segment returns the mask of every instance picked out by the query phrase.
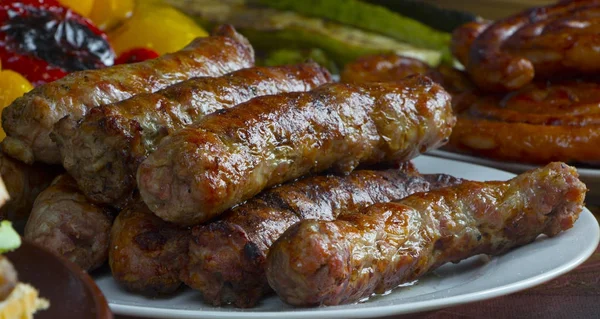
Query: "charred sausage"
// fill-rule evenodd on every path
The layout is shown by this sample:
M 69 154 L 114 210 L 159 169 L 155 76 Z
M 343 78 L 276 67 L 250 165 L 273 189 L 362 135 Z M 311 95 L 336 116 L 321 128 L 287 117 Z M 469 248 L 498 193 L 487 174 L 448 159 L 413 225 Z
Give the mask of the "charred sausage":
M 473 42 L 470 48 L 466 69 L 475 83 L 482 89 L 489 91 L 509 91 L 521 88 L 531 82 L 534 78 L 545 79 L 558 74 L 562 77 L 575 74 L 597 74 L 600 70 L 600 54 L 597 43 L 600 39 L 600 22 L 597 17 L 600 13 L 600 1 L 596 0 L 579 1 L 563 1 L 553 5 L 530 9 L 515 15 L 495 22 L 485 29 Z
M 151 296 L 173 293 L 182 283 L 179 279 L 179 273 L 187 258 L 187 247 L 189 239 L 189 230 L 177 227 L 162 220 L 151 213 L 141 200 L 135 200 L 118 214 L 110 233 L 109 264 L 115 281 L 129 291 Z
M 256 98 L 232 108 L 208 115 L 191 127 L 185 128 L 163 139 L 157 149 L 139 166 L 137 180 L 141 196 L 151 210 L 164 220 L 183 225 L 193 225 L 214 218 L 230 207 L 254 196 L 267 187 L 289 181 L 311 172 L 319 172 L 330 169 L 349 174 L 357 165 L 411 159 L 420 153 L 445 143 L 455 122 L 450 103 L 450 97 L 441 87 L 426 77 L 414 76 L 399 82 L 364 84 L 327 84 L 307 93 L 290 93 Z
M 153 92 L 190 78 L 200 76 L 216 76 L 252 66 L 254 61 L 253 49 L 245 38 L 239 34 L 230 26 L 222 26 L 210 37 L 197 39 L 180 51 L 142 62 L 133 64 L 119 65 L 103 69 L 75 72 L 57 81 L 40 86 L 15 101 L 2 112 L 2 125 L 7 135 L 2 144 L 3 151 L 13 157 L 30 164 L 37 161 L 53 164 L 61 163 L 60 153 L 56 145 L 50 138 L 54 125 L 62 118 L 68 115 L 72 122 L 79 120 L 91 109 L 98 106 L 124 100 L 140 93 Z
M 299 222 L 286 231 L 273 245 L 268 254 L 266 273 L 270 285 L 285 302 L 298 306 L 333 305 L 355 302 L 374 293 L 382 293 L 417 278 L 447 262 L 456 262 L 477 254 L 497 255 L 516 247 L 530 243 L 540 234 L 553 236 L 572 227 L 582 210 L 586 187 L 578 178 L 577 170 L 562 163 L 552 163 L 547 166 L 527 172 L 507 182 L 464 182 L 460 185 L 413 195 L 400 201 L 374 205 L 357 214 L 343 215 L 334 221 L 307 220 Z
M 76 180 L 84 193 L 95 202 L 121 206 L 130 199 L 133 191 L 136 187 L 135 174 L 139 165 L 156 147 L 159 141 L 168 134 L 193 123 L 210 113 L 231 107 L 257 96 L 296 91 L 306 91 L 330 81 L 330 74 L 316 63 L 307 63 L 292 66 L 270 67 L 258 67 L 240 70 L 218 78 L 201 77 L 185 81 L 152 94 L 140 94 L 128 100 L 95 108 L 82 121 L 77 127 L 71 127 L 61 119 L 53 136 L 59 146 L 63 160 L 63 165 Z
M 271 291 L 266 279 L 265 272 L 266 255 L 271 245 L 285 230 L 298 221 L 308 219 L 333 220 L 341 214 L 356 212 L 375 203 L 398 200 L 414 193 L 457 184 L 462 181 L 446 175 L 422 175 L 395 170 L 374 171 L 368 170 L 358 170 L 344 177 L 334 175 L 309 177 L 265 191 L 256 197 L 226 212 L 221 220 L 209 224 L 193 227 L 189 249 L 189 259 L 181 277 L 187 285 L 202 292 L 204 301 L 215 305 L 231 303 L 238 307 L 252 307 L 267 293 Z

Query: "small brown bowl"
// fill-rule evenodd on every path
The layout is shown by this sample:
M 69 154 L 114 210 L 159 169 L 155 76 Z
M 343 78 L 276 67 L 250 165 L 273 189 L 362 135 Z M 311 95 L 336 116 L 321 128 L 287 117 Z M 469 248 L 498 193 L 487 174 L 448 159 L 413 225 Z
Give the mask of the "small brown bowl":
M 31 242 L 23 241 L 21 247 L 14 251 L 5 254 L 18 272 L 19 281 L 30 284 L 39 290 L 41 297 L 50 301 L 50 308 L 36 313 L 35 318 L 40 319 L 46 318 L 51 319 L 57 318 L 108 319 L 113 318 L 105 297 L 89 275 L 71 262 L 48 251 Z

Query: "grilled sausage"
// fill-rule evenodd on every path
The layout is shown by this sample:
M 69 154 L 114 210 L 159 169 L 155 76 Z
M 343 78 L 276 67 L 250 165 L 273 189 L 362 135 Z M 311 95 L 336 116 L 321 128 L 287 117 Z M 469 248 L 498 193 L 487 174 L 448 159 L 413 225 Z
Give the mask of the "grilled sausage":
M 397 202 L 376 204 L 357 214 L 344 215 L 334 221 L 305 220 L 291 227 L 274 244 L 268 254 L 266 273 L 270 285 L 286 303 L 299 306 L 334 305 L 355 302 L 374 293 L 382 293 L 417 278 L 447 262 L 456 262 L 477 254 L 497 255 L 516 247 L 530 243 L 540 234 L 551 236 L 572 227 L 582 210 L 586 187 L 579 179 L 575 169 L 562 163 L 552 163 L 545 167 L 527 172 L 507 182 L 464 182 L 460 185 L 413 195 Z
M 453 54 L 460 63 L 464 66 L 468 65 L 470 50 L 472 45 L 475 40 L 492 22 L 490 21 L 473 21 L 460 26 L 453 31 L 452 34 L 451 50 Z
M 491 24 L 474 41 L 470 48 L 466 69 L 475 83 L 482 89 L 490 91 L 509 91 L 521 88 L 531 82 L 533 78 L 544 79 L 558 74 L 562 77 L 572 74 L 597 74 L 600 70 L 600 53 L 598 49 L 600 21 L 597 17 L 600 13 L 600 1 L 596 0 L 577 1 L 565 1 L 545 7 L 533 8 Z
M 298 221 L 308 219 L 332 220 L 341 214 L 352 213 L 375 203 L 398 200 L 414 193 L 456 184 L 461 181 L 446 175 L 421 176 L 417 174 L 409 174 L 396 170 L 375 171 L 365 170 L 358 170 L 345 177 L 335 176 L 318 176 L 306 178 L 268 190 L 225 213 L 221 220 L 205 225 L 193 227 L 189 250 L 189 259 L 181 277 L 187 285 L 202 292 L 203 300 L 216 306 L 227 303 L 232 303 L 238 307 L 253 307 L 263 295 L 271 291 L 265 276 L 265 268 L 266 256 L 270 246 L 285 230 Z
M 34 242 L 49 250 L 70 260 L 87 272 L 97 268 L 106 262 L 108 250 L 109 234 L 112 223 L 111 212 L 103 208 L 90 203 L 77 187 L 76 182 L 68 175 L 64 174 L 59 176 L 53 181 L 52 185 L 40 193 L 34 204 L 25 228 L 24 238 Z
M 174 292 L 181 284 L 179 273 L 187 258 L 187 247 L 189 239 L 189 230 L 177 227 L 163 221 L 150 212 L 142 201 L 136 200 L 126 207 L 117 217 L 111 230 L 111 236 L 109 254 L 109 264 L 115 281 L 130 291 L 152 296 Z
M 73 128 L 60 121 L 54 136 L 63 157 L 63 164 L 67 170 L 77 181 L 81 189 L 88 197 L 96 202 L 122 206 L 131 196 L 136 186 L 135 176 L 139 163 L 153 151 L 160 140 L 171 132 L 184 127 L 212 112 L 231 107 L 257 96 L 296 91 L 306 91 L 330 81 L 330 74 L 316 63 L 306 63 L 293 66 L 269 67 L 258 67 L 240 70 L 218 78 L 210 78 L 206 77 L 191 79 L 152 94 L 141 94 L 121 102 L 95 108 L 84 119 L 78 127 Z
M 397 81 L 409 76 L 417 74 L 424 74 L 431 77 L 438 82 L 436 78 L 437 74 L 425 63 L 419 60 L 394 54 L 382 54 L 378 55 L 364 56 L 354 61 L 346 64 L 340 76 L 342 82 L 351 83 L 378 82 L 384 82 Z
M 27 165 L 11 158 L 0 152 L 0 175 L 4 182 L 10 198 L 6 204 L 0 208 L 0 220 L 8 220 L 12 221 L 17 229 L 22 228 L 27 220 L 31 211 L 33 204 L 39 193 L 49 186 L 52 181 L 62 170 L 57 167 L 53 167 L 41 164 Z
M 600 83 L 596 81 L 565 80 L 557 81 L 534 82 L 519 90 L 502 96 L 492 95 L 486 96 L 474 95 L 471 100 L 457 101 L 458 122 L 454 128 L 447 148 L 453 151 L 501 160 L 535 163 L 542 164 L 558 160 L 570 163 L 584 163 L 597 166 L 600 162 L 600 149 L 590 146 L 600 144 L 600 117 L 597 110 L 600 105 Z
M 137 178 L 140 194 L 150 209 L 164 220 L 184 225 L 192 225 L 212 219 L 234 205 L 250 198 L 267 187 L 297 178 L 308 173 L 332 169 L 349 174 L 357 165 L 389 161 L 408 160 L 420 153 L 443 144 L 449 135 L 455 120 L 451 108 L 449 95 L 438 85 L 426 77 L 416 76 L 399 82 L 352 85 L 348 84 L 327 84 L 307 93 L 290 93 L 256 98 L 232 108 L 211 114 L 195 124 L 163 139 L 157 149 L 139 166 Z
M 210 37 L 197 39 L 180 51 L 157 58 L 134 64 L 119 65 L 103 69 L 75 72 L 59 80 L 38 87 L 16 100 L 2 112 L 2 125 L 7 135 L 2 144 L 3 151 L 15 158 L 27 163 L 38 161 L 54 164 L 61 163 L 60 153 L 56 145 L 50 138 L 53 127 L 60 119 L 68 115 L 73 124 L 84 116 L 93 107 L 124 100 L 140 93 L 153 92 L 190 78 L 201 76 L 216 76 L 252 66 L 254 61 L 253 49 L 244 37 L 239 34 L 230 26 L 222 26 Z

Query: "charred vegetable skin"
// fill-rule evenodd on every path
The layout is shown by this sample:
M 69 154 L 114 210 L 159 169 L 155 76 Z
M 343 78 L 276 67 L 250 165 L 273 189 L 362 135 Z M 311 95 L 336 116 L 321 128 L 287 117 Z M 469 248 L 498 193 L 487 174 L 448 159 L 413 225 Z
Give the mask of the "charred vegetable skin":
M 206 115 L 224 109 L 229 108 L 258 96 L 297 91 L 307 91 L 330 81 L 330 74 L 314 62 L 292 66 L 272 67 L 257 67 L 240 70 L 218 78 L 197 78 L 180 83 L 152 94 L 141 94 L 124 101 L 95 108 L 75 128 L 68 125 L 55 130 L 55 139 L 58 143 L 63 159 L 63 164 L 67 170 L 76 180 L 86 195 L 94 201 L 122 207 L 130 198 L 136 186 L 135 174 L 140 163 L 155 150 L 159 142 L 163 137 L 197 121 Z
M 179 273 L 187 259 L 187 249 L 190 233 L 188 229 L 180 228 L 164 221 L 152 214 L 141 200 L 136 200 L 124 209 L 117 217 L 111 230 L 110 238 L 109 263 L 114 279 L 127 290 L 153 296 L 172 293 L 180 286 Z
M 579 179 L 575 169 L 562 163 L 552 163 L 547 166 L 523 174 L 507 182 L 464 182 L 460 185 L 413 195 L 398 202 L 376 204 L 357 214 L 344 215 L 334 221 L 306 220 L 293 226 L 271 247 L 267 262 L 267 277 L 271 286 L 285 302 L 299 306 L 334 305 L 355 302 L 374 293 L 381 293 L 415 279 L 447 262 L 456 262 L 474 255 L 482 254 L 497 255 L 516 247 L 530 243 L 540 234 L 553 236 L 572 227 L 582 210 L 586 187 Z
M 70 72 L 91 69 L 95 69 L 113 65 L 115 55 L 107 40 L 106 35 L 93 25 L 89 20 L 62 6 L 56 0 L 22 0 L 18 1 L 0 1 L 0 56 L 3 68 L 13 70 L 23 75 L 36 86 L 59 79 Z
M 38 161 L 49 163 L 61 163 L 61 158 L 57 145 L 49 137 L 57 121 L 66 116 L 73 124 L 86 115 L 88 111 L 94 107 L 124 100 L 137 94 L 154 92 L 181 81 L 200 76 L 217 76 L 254 65 L 253 49 L 244 37 L 239 34 L 230 26 L 225 25 L 217 29 L 213 36 L 195 40 L 183 50 L 139 63 L 122 65 L 98 70 L 90 70 L 73 73 L 59 80 L 36 88 L 11 104 L 2 112 L 2 124 L 7 136 L 2 143 L 2 149 L 9 155 L 27 163 Z
M 245 203 L 226 212 L 221 220 L 210 224 L 193 227 L 189 250 L 189 259 L 181 277 L 187 285 L 202 292 L 203 300 L 214 305 L 232 303 L 238 307 L 252 307 L 267 293 L 271 291 L 265 275 L 266 256 L 271 245 L 284 231 L 298 221 L 308 219 L 333 220 L 341 214 L 356 212 L 375 203 L 398 200 L 414 193 L 459 184 L 461 180 L 445 175 L 429 175 L 421 176 L 417 173 L 397 170 L 373 171 L 361 170 L 344 177 L 330 175 L 310 177 L 266 191 Z
M 397 83 L 359 84 L 327 84 L 307 93 L 290 93 L 256 98 L 232 108 L 208 115 L 196 124 L 163 139 L 157 150 L 139 166 L 137 178 L 140 193 L 151 210 L 165 220 L 184 225 L 193 225 L 215 217 L 234 205 L 250 198 L 267 187 L 297 178 L 308 173 L 330 169 L 349 174 L 357 165 L 408 160 L 429 149 L 445 143 L 455 122 L 450 103 L 450 97 L 441 87 L 426 77 L 416 76 Z
M 112 212 L 102 207 L 92 204 L 78 189 L 76 183 L 70 176 L 64 174 L 57 177 L 53 182 L 51 186 L 42 191 L 35 201 L 25 228 L 24 238 L 37 244 L 71 261 L 86 271 L 94 270 L 106 262 L 108 252 L 109 234 L 113 219 Z

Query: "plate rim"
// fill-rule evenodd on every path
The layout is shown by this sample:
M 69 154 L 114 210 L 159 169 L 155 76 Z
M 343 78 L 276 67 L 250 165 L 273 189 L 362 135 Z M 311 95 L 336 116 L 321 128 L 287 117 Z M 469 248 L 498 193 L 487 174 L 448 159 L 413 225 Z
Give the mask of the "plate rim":
M 594 234 L 588 234 L 590 240 L 586 246 L 577 254 L 576 258 L 569 260 L 551 270 L 510 283 L 459 295 L 415 302 L 409 302 L 410 307 L 402 307 L 404 304 L 380 305 L 375 308 L 371 307 L 347 309 L 342 308 L 334 309 L 327 309 L 327 307 L 303 309 L 299 308 L 281 311 L 255 311 L 251 312 L 237 311 L 230 311 L 171 309 L 118 304 L 109 302 L 109 306 L 115 314 L 153 318 L 177 317 L 182 318 L 205 318 L 209 319 L 226 318 L 236 319 L 259 318 L 312 318 L 316 317 L 323 318 L 374 318 L 384 316 L 397 315 L 422 312 L 474 302 L 481 301 L 510 294 L 542 284 L 558 277 L 572 270 L 586 261 L 596 250 L 600 241 L 600 226 L 596 218 L 585 206 L 578 220 L 593 223 Z M 499 168 L 428 154 L 419 157 L 442 160 L 483 168 L 487 170 L 493 170 L 515 176 L 515 174 Z
M 440 149 L 435 149 L 427 152 L 426 155 L 466 163 L 494 168 L 500 170 L 506 171 L 508 169 L 515 171 L 520 171 L 533 169 L 544 165 L 539 165 L 506 161 L 500 161 L 488 158 L 479 157 L 467 154 L 458 153 Z M 597 178 L 600 178 L 600 169 L 583 168 L 573 165 L 582 176 Z

